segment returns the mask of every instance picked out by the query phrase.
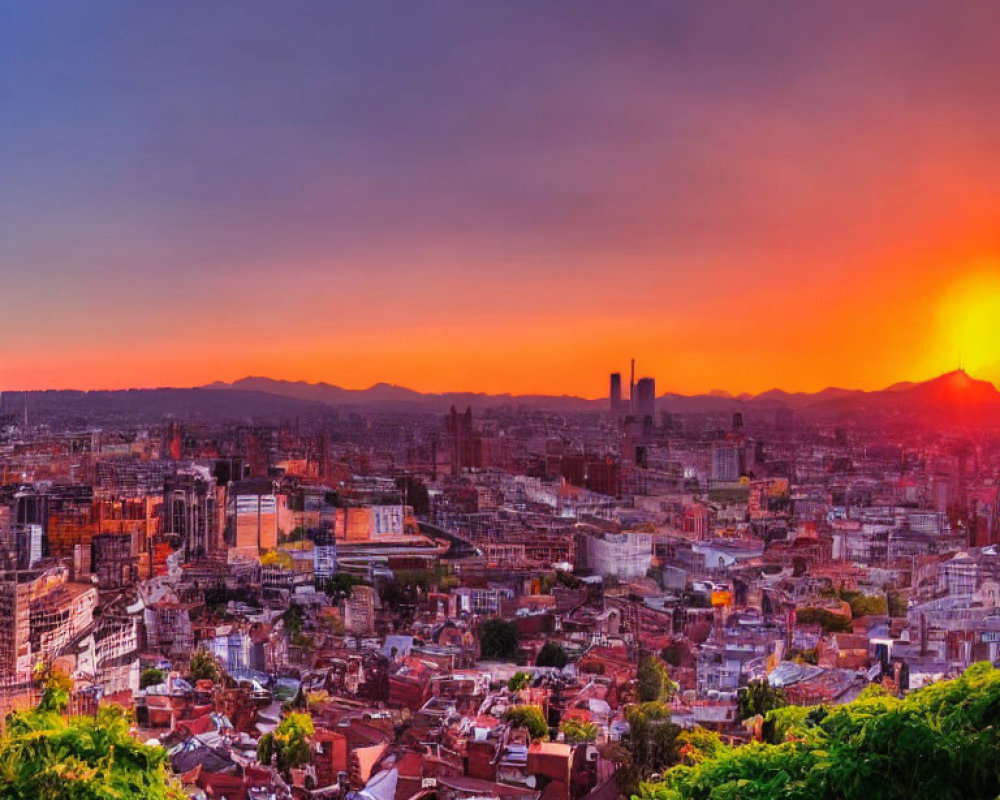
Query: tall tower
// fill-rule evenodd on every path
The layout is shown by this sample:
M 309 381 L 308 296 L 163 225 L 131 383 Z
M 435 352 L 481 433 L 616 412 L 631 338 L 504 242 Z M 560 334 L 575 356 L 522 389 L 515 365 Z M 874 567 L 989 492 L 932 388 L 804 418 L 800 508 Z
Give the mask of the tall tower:
M 633 404 L 633 414 L 641 418 L 649 417 L 655 419 L 655 380 L 650 377 L 644 377 L 639 380 L 635 388 L 635 392 Z
M 636 397 L 635 393 L 636 389 L 635 384 L 635 360 L 633 357 L 631 360 L 630 389 L 629 393 L 630 409 L 630 414 L 636 414 Z
M 622 402 L 622 397 L 621 374 L 616 372 L 610 374 L 610 412 L 617 413 L 621 410 Z

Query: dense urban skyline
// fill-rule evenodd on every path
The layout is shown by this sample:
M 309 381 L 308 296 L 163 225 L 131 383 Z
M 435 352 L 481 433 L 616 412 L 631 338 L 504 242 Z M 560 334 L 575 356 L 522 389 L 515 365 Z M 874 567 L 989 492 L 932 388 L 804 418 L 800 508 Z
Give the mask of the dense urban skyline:
M 868 389 L 930 377 L 961 365 L 982 378 L 1000 378 L 999 167 L 991 152 L 1000 130 L 998 8 L 981 3 L 845 5 L 687 5 L 377 3 L 353 6 L 170 3 L 158 6 L 110 2 L 98 12 L 73 3 L 2 4 L 0 41 L 0 269 L 8 280 L 0 304 L 5 349 L 0 382 L 5 389 L 189 386 L 253 374 L 363 388 L 381 380 L 422 390 L 602 395 L 606 374 L 635 356 L 664 392 L 815 390 L 831 385 Z

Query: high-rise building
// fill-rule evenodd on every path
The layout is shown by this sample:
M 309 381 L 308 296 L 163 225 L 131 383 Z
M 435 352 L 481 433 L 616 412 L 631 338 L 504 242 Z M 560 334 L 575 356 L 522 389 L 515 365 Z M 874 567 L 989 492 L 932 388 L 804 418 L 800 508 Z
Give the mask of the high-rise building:
M 622 409 L 622 393 L 621 374 L 616 372 L 610 374 L 610 411 L 613 413 L 619 413 Z
M 261 551 L 275 548 L 277 543 L 277 503 L 276 488 L 273 481 L 265 479 L 251 479 L 232 483 L 229 492 L 228 526 L 229 554 L 230 560 L 238 556 L 257 557 Z
M 730 482 L 738 480 L 740 475 L 740 455 L 738 447 L 727 443 L 717 445 L 712 448 L 712 455 L 711 476 L 712 480 Z
M 215 478 L 206 472 L 196 471 L 189 473 L 177 473 L 164 480 L 164 502 L 163 507 L 164 533 L 177 535 L 187 557 L 205 555 L 220 549 L 221 511 L 220 493 Z
M 649 417 L 655 419 L 655 380 L 650 377 L 644 377 L 639 380 L 636 385 L 636 393 L 633 404 L 633 413 L 640 418 Z

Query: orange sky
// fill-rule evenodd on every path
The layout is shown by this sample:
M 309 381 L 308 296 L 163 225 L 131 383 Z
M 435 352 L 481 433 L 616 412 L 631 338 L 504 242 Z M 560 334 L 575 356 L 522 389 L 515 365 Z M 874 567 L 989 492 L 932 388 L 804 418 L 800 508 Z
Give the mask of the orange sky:
M 257 375 L 362 388 L 383 380 L 421 390 L 604 395 L 609 371 L 627 372 L 631 356 L 662 392 L 817 390 L 829 385 L 871 389 L 932 376 L 962 365 L 977 376 L 1000 380 L 1000 244 L 1000 5 L 896 1 L 814 7 L 779 1 L 762 10 L 746 4 L 522 4 L 485 1 L 466 8 L 359 7 L 211 7 L 183 0 L 162 8 L 117 7 L 98 17 L 84 6 L 14 8 L 0 31 L 0 97 L 14 125 L 0 126 L 0 296 L 0 390 L 194 385 Z

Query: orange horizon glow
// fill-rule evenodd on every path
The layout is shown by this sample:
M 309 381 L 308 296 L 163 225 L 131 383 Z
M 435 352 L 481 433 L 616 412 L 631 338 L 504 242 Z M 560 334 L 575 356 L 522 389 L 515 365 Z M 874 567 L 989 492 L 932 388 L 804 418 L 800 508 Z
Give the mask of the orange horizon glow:
M 930 378 L 962 366 L 977 377 L 1000 382 L 1000 166 L 995 154 L 1000 122 L 1000 4 L 811 4 L 521 4 L 488 0 L 455 10 L 411 4 L 264 4 L 249 0 L 252 14 L 180 3 L 93 11 L 71 3 L 59 13 L 30 2 L 11 9 L 0 32 L 0 92 L 11 124 L 0 126 L 0 333 L 0 391 L 193 386 L 254 376 L 364 388 L 383 381 L 421 391 L 606 396 L 609 372 L 627 373 L 631 357 L 662 393 L 865 390 Z
M 336 326 L 313 337 L 269 331 L 267 337 L 229 351 L 206 346 L 225 337 L 226 322 L 161 341 L 134 341 L 88 348 L 83 356 L 54 349 L 8 355 L 0 369 L 3 391 L 58 389 L 97 390 L 196 386 L 253 376 L 364 389 L 381 382 L 429 393 L 460 392 L 561 395 L 595 398 L 606 396 L 608 373 L 618 370 L 628 382 L 628 357 L 637 357 L 637 377 L 652 375 L 657 381 L 657 393 L 699 394 L 717 390 L 754 394 L 771 389 L 812 392 L 832 386 L 848 389 L 878 390 L 897 382 L 926 380 L 962 366 L 971 376 L 997 383 L 1000 371 L 1000 267 L 981 258 L 954 278 L 929 273 L 900 287 L 889 269 L 858 293 L 829 286 L 815 287 L 823 306 L 781 311 L 787 299 L 773 292 L 756 299 L 759 316 L 726 316 L 731 305 L 716 299 L 665 321 L 638 305 L 630 321 L 659 336 L 645 344 L 621 326 L 620 319 L 598 322 L 587 309 L 576 315 L 538 319 L 527 313 L 507 317 L 483 313 L 474 325 L 461 318 L 405 319 L 377 330 L 338 330 Z M 892 290 L 896 303 L 883 304 Z

